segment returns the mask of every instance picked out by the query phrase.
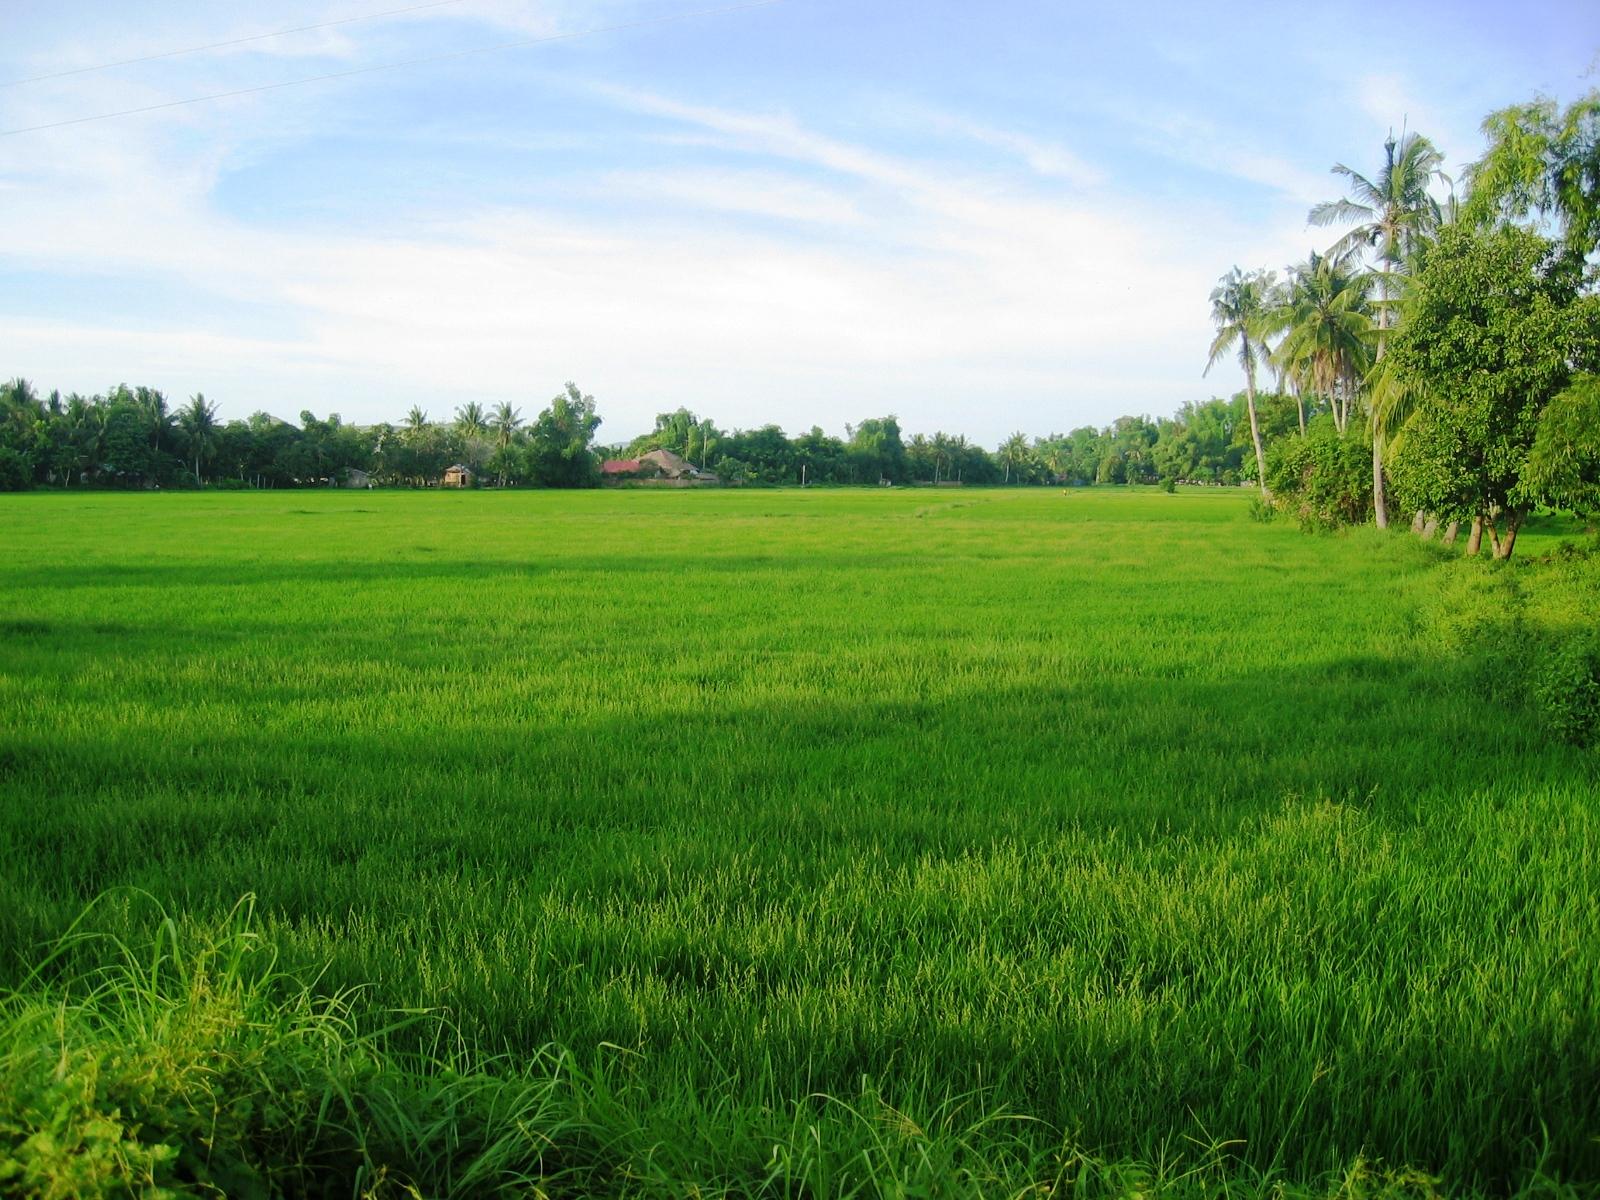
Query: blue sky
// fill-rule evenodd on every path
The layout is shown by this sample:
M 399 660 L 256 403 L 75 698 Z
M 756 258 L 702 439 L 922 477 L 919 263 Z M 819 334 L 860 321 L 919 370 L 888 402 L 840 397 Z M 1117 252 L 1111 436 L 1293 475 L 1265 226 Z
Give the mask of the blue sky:
M 336 411 L 350 421 L 397 420 L 414 403 L 442 419 L 468 399 L 536 410 L 570 378 L 597 397 L 608 442 L 649 429 L 653 413 L 685 405 L 732 427 L 776 421 L 792 432 L 894 411 L 910 431 L 961 431 L 991 445 L 1016 428 L 1040 435 L 1232 391 L 1241 379 L 1231 367 L 1204 377 L 1209 288 L 1230 265 L 1283 267 L 1334 236 L 1304 223 L 1310 204 L 1340 194 L 1333 161 L 1373 170 L 1386 132 L 1405 123 L 1435 138 L 1453 170 L 1476 155 L 1483 114 L 1541 92 L 1566 101 L 1600 84 L 1600 10 L 1588 3 L 1432 3 L 1353 10 L 1279 4 L 1094 6 L 1026 0 L 795 0 L 606 32 L 589 31 L 717 7 L 717 0 L 466 0 L 207 52 L 0 87 L 0 128 L 11 129 L 548 35 L 580 36 L 0 139 L 0 373 L 91 393 L 123 379 L 217 400 L 224 416 Z M 2 0 L 0 82 L 407 6 L 408 0 L 307 0 L 269 6 L 182 1 Z

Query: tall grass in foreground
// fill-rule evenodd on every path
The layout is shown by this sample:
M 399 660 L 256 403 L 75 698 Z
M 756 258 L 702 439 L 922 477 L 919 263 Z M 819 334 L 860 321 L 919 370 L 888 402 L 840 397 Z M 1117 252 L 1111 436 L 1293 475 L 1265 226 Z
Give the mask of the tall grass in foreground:
M 1129 1197 L 1433 1197 L 1445 1194 L 1427 1173 L 1358 1160 L 1316 1181 L 1241 1167 L 1225 1143 L 1176 1145 L 1154 1162 L 1110 1161 L 1080 1152 L 1058 1132 L 1022 1116 L 986 1109 L 983 1094 L 939 1098 L 936 1090 L 894 1106 L 867 1080 L 849 1098 L 818 1095 L 743 1108 L 728 1095 L 679 1096 L 675 1129 L 645 1123 L 626 1053 L 603 1054 L 586 1069 L 555 1046 L 513 1063 L 473 1053 L 438 1013 L 400 1013 L 384 1024 L 363 1026 L 348 995 L 327 997 L 275 968 L 276 956 L 253 927 L 253 898 L 246 897 L 223 922 L 205 929 L 155 912 L 149 939 L 139 944 L 73 931 L 37 964 L 42 972 L 61 956 L 102 964 L 0 994 L 0 1195 L 48 1199 L 203 1196 L 480 1197 L 486 1196 Z M 1535 1169 L 1517 1194 L 1555 1198 L 1580 1194 Z M 401 1027 L 426 1030 L 432 1050 L 397 1049 L 392 1035 Z
M 1600 756 L 1584 744 L 1594 708 L 1590 659 L 1568 651 L 1595 633 L 1600 557 L 1541 563 L 1544 526 L 1527 531 L 1526 562 L 1455 563 L 1410 536 L 1313 537 L 1247 520 L 1241 495 L 1211 492 L 1127 492 L 56 496 L 0 497 L 0 981 L 54 1070 L 70 1027 L 105 1088 L 166 1050 L 124 1036 L 111 991 L 88 1003 L 117 938 L 148 971 L 153 926 L 165 928 L 161 971 L 188 970 L 251 893 L 265 950 L 247 955 L 255 1015 L 201 1066 L 305 1053 L 281 1085 L 232 1068 L 176 1107 L 206 1115 L 289 1193 L 316 1188 L 471 1193 L 536 1174 L 549 1192 L 846 1192 L 857 1188 L 1003 1194 L 1085 1170 L 1083 1189 L 1301 1186 L 1329 1192 L 1353 1162 L 1412 1164 L 1454 1191 L 1516 1194 L 1541 1179 L 1600 1186 Z M 155 1146 L 182 1141 L 130 1101 L 90 1100 Z M 303 1030 L 252 1050 L 289 1012 L 338 1018 L 338 1040 Z M 173 1027 L 231 1030 L 213 1016 Z

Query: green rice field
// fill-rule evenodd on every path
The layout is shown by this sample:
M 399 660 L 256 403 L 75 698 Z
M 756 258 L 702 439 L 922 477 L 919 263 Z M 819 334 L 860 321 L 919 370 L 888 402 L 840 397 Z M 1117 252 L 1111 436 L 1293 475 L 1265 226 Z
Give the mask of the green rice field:
M 33 970 L 75 922 L 141 950 L 166 912 L 173 947 L 225 927 L 241 897 L 254 896 L 252 933 L 311 1002 L 336 995 L 366 1028 L 427 1009 L 383 1044 L 489 1075 L 588 1080 L 566 1126 L 516 1134 L 543 1148 L 516 1182 L 530 1194 L 1059 1195 L 1180 1193 L 1594 1195 L 1600 1187 L 1600 753 L 1557 740 L 1511 675 L 1530 623 L 1592 625 L 1600 602 L 1593 566 L 1539 565 L 1562 531 L 1535 524 L 1502 571 L 1396 533 L 1320 537 L 1250 520 L 1241 490 L 1070 490 L 105 493 L 0 497 L 0 980 L 11 996 L 65 995 L 96 953 L 82 940 Z M 477 1177 L 401 1187 L 394 1195 L 488 1194 Z M 34 1060 L 16 1033 L 0 1046 L 0 1082 Z M 381 1174 L 324 1194 L 385 1194 Z

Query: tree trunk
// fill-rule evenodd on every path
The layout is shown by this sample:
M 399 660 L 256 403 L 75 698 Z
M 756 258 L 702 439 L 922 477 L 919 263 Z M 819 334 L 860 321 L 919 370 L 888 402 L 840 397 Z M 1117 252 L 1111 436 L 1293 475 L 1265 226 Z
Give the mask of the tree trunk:
M 1456 542 L 1459 532 L 1460 524 L 1459 520 L 1452 520 L 1446 530 L 1443 541 L 1447 545 L 1452 545 Z
M 1375 523 L 1379 529 L 1387 529 L 1388 518 L 1383 465 L 1383 430 L 1370 393 L 1367 399 L 1367 406 L 1371 415 L 1373 446 L 1373 492 Z M 1387 279 L 1381 281 L 1383 305 L 1380 310 L 1375 361 L 1382 361 L 1385 349 L 1385 335 L 1388 325 L 1388 294 Z
M 1255 402 L 1256 392 L 1253 367 L 1246 370 L 1247 396 L 1247 406 L 1256 461 L 1258 469 L 1258 484 L 1264 497 L 1269 495 L 1265 477 L 1264 454 Z
M 1378 529 L 1386 529 L 1388 525 L 1388 518 L 1382 458 L 1382 437 L 1375 424 L 1373 431 L 1372 467 L 1373 471 L 1373 495 L 1375 519 Z
M 1511 510 L 1507 515 L 1507 524 L 1504 536 L 1497 539 L 1495 547 L 1495 557 L 1500 560 L 1509 560 L 1512 556 L 1519 528 L 1525 514 L 1520 510 Z
M 1297 405 L 1299 432 L 1303 439 L 1306 435 L 1306 424 L 1304 399 L 1300 386 L 1296 383 L 1294 390 Z
M 1484 523 L 1484 519 L 1481 514 L 1474 517 L 1471 527 L 1465 552 L 1468 557 L 1474 557 L 1480 554 Z

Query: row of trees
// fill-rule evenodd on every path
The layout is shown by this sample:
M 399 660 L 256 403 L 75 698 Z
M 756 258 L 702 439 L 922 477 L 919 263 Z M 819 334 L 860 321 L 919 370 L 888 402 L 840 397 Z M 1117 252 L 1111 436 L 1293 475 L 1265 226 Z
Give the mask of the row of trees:
M 0 487 L 328 486 L 359 470 L 385 486 L 431 486 L 454 464 L 466 464 L 481 481 L 502 485 L 587 486 L 598 482 L 600 462 L 666 447 L 734 482 L 768 483 L 1029 485 L 1034 484 L 1154 483 L 1163 480 L 1232 484 L 1256 478 L 1247 412 L 1253 406 L 1268 445 L 1303 426 L 1306 412 L 1320 412 L 1316 398 L 1278 392 L 1188 403 L 1173 418 L 1123 417 L 1108 425 L 1034 438 L 1017 432 L 992 451 L 956 433 L 906 436 L 895 416 L 868 418 L 836 438 L 816 427 L 792 438 L 776 425 L 728 430 L 683 408 L 657 416 L 653 430 L 625 445 L 598 446 L 593 443 L 600 422 L 593 399 L 570 384 L 529 423 L 511 403 L 460 405 L 450 420 L 436 421 L 417 406 L 397 425 L 356 426 L 302 411 L 298 425 L 261 413 L 223 424 L 203 394 L 174 409 L 159 390 L 120 385 L 99 396 L 40 394 L 29 382 L 19 379 L 0 385 Z
M 791 439 L 776 425 L 728 431 L 684 408 L 657 416 L 653 430 L 627 443 L 606 448 L 610 456 L 627 460 L 654 449 L 667 448 L 729 480 L 769 483 L 1044 485 L 1048 484 L 1155 483 L 1164 480 L 1233 484 L 1255 478 L 1249 456 L 1248 398 L 1242 393 L 1232 398 L 1190 402 L 1171 418 L 1123 417 L 1104 427 L 1086 426 L 1037 438 L 1016 432 L 991 451 L 956 433 L 905 435 L 895 416 L 868 419 L 847 427 L 844 438 L 830 436 L 817 427 Z M 1317 411 L 1316 401 L 1273 392 L 1255 398 L 1263 433 L 1270 443 L 1296 428 L 1298 405 Z
M 461 463 L 504 484 L 574 487 L 594 484 L 599 474 L 593 443 L 600 422 L 593 399 L 569 383 L 529 424 L 509 402 L 489 411 L 474 402 L 459 407 L 451 421 L 436 424 L 418 407 L 399 425 L 346 425 L 336 413 L 323 420 L 305 410 L 297 426 L 259 411 L 246 420 L 219 422 L 216 407 L 200 393 L 175 410 L 159 390 L 120 385 L 99 396 L 40 394 L 26 379 L 0 384 L 0 491 L 40 486 L 143 487 L 217 485 L 248 487 L 325 486 L 343 481 L 354 471 L 366 472 L 375 482 L 407 486 L 436 485 L 450 466 Z
M 1325 253 L 1314 252 L 1280 279 L 1272 271 L 1229 271 L 1210 295 L 1216 335 L 1207 368 L 1231 353 L 1243 368 L 1257 479 L 1269 500 L 1314 525 L 1365 519 L 1386 528 L 1392 500 L 1413 514 L 1413 527 L 1429 535 L 1442 525 L 1450 541 L 1469 522 L 1468 552 L 1476 554 L 1485 531 L 1498 557 L 1509 557 L 1525 514 L 1542 504 L 1600 512 L 1600 268 L 1600 92 L 1564 109 L 1548 99 L 1501 110 L 1484 121 L 1487 149 L 1465 172 L 1459 194 L 1429 139 L 1413 132 L 1387 141 L 1380 171 L 1370 178 L 1340 163 L 1332 169 L 1347 181 L 1350 195 L 1312 208 L 1310 223 L 1349 227 Z M 1297 400 L 1299 434 L 1267 447 L 1256 385 L 1264 371 Z

